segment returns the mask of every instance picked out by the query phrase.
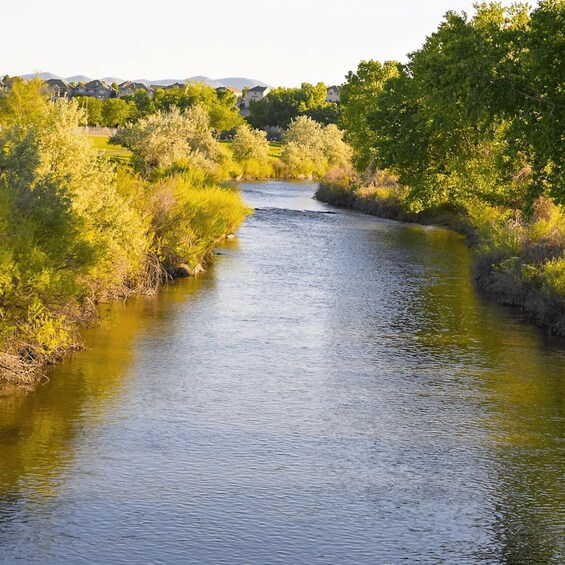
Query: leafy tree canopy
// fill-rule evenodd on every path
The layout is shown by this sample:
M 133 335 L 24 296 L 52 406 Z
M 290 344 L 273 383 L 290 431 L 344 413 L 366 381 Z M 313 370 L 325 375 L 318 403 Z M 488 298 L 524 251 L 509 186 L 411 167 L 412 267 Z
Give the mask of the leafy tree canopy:
M 273 89 L 263 100 L 250 102 L 250 113 L 247 120 L 253 127 L 263 129 L 270 127 L 276 127 L 287 128 L 292 120 L 301 115 L 319 116 L 321 123 L 333 123 L 337 114 L 336 105 L 326 102 L 327 88 L 325 84 L 321 82 L 315 85 L 308 83 L 304 83 L 298 88 L 289 88 L 281 87 Z

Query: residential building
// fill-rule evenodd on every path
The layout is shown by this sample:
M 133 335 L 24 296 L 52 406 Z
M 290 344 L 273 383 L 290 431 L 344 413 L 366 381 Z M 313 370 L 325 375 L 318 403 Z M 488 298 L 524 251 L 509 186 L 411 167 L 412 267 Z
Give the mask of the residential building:
M 341 87 L 339 86 L 334 85 L 327 88 L 326 101 L 329 102 L 336 103 L 340 103 L 340 95 Z
M 93 80 L 85 84 L 78 84 L 75 88 L 74 95 L 81 96 L 88 96 L 103 99 L 114 98 L 117 94 L 116 90 L 102 81 L 98 80 Z
M 50 79 L 46 81 L 47 87 L 51 94 L 53 98 L 70 98 L 74 94 L 74 90 L 72 86 L 64 80 L 60 79 Z
M 142 91 L 150 97 L 152 97 L 154 93 L 153 89 L 143 83 L 139 82 L 125 81 L 119 85 L 117 95 L 118 97 L 122 97 L 132 95 L 139 91 Z
M 244 109 L 248 109 L 251 101 L 259 102 L 265 98 L 271 90 L 269 87 L 256 86 L 244 92 L 242 97 L 243 107 Z

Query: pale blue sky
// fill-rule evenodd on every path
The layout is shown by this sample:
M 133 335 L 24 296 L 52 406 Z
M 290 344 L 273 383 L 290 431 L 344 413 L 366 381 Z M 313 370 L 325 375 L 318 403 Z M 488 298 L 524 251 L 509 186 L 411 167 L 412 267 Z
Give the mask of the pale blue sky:
M 95 78 L 115 76 L 127 79 L 184 79 L 198 74 L 212 77 L 241 76 L 258 79 L 273 85 L 296 86 L 303 82 L 342 83 L 347 72 L 355 69 L 361 59 L 405 60 L 406 54 L 420 47 L 427 36 L 436 29 L 446 11 L 450 10 L 474 12 L 472 0 L 341 0 L 207 0 L 98 0 L 91 2 L 72 0 L 2 0 L 0 11 L 0 74 L 18 75 L 41 71 L 67 76 L 82 74 Z

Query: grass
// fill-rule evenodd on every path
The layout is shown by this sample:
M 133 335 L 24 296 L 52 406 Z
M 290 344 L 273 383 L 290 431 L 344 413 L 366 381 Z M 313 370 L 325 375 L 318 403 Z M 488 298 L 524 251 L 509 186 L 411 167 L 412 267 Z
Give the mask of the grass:
M 269 151 L 269 156 L 275 158 L 280 158 L 281 154 L 282 146 L 282 142 L 269 142 L 270 152 Z
M 92 142 L 95 148 L 107 157 L 120 162 L 129 163 L 132 155 L 131 151 L 120 145 L 113 145 L 109 144 L 109 136 L 91 136 L 88 137 Z

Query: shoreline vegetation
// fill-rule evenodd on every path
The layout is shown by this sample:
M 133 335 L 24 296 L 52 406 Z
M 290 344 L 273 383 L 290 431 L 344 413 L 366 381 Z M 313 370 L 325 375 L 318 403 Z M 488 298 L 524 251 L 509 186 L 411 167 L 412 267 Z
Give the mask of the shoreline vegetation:
M 299 179 L 319 177 L 332 167 L 346 166 L 352 152 L 335 124 L 323 125 L 306 115 L 290 120 L 282 143 L 268 143 L 265 131 L 255 130 L 243 122 L 234 108 L 220 104 L 213 89 L 201 85 L 187 86 L 183 96 L 196 93 L 202 97 L 180 107 L 173 105 L 144 116 L 116 130 L 111 138 L 83 128 L 87 121 L 86 109 L 77 100 L 51 99 L 41 80 L 26 81 L 13 79 L 9 90 L 0 94 L 0 250 L 0 384 L 31 387 L 41 379 L 44 367 L 60 361 L 67 352 L 81 348 L 80 328 L 96 320 L 98 303 L 156 292 L 161 284 L 202 271 L 220 241 L 233 235 L 246 216 L 252 213 L 230 181 L 278 178 Z M 219 132 L 236 125 L 230 144 L 219 142 Z
M 560 262 L 565 246 L 565 220 L 562 208 L 542 196 L 534 202 L 532 215 L 527 219 L 518 214 L 510 215 L 507 209 L 481 206 L 474 210 L 461 206 L 457 207 L 447 203 L 415 212 L 410 210 L 407 205 L 409 190 L 399 185 L 395 177 L 382 173 L 375 173 L 371 179 L 361 178 L 350 171 L 331 171 L 320 183 L 315 195 L 316 199 L 334 206 L 356 210 L 370 215 L 399 221 L 442 226 L 464 234 L 475 256 L 473 277 L 477 287 L 501 304 L 516 307 L 538 326 L 545 327 L 550 334 L 565 337 L 565 287 Z
M 218 242 L 232 234 L 251 211 L 244 204 L 236 188 L 221 185 L 204 165 L 205 157 L 200 146 L 186 152 L 184 162 L 150 163 L 150 155 L 132 151 L 136 167 L 115 162 L 103 156 L 86 135 L 77 131 L 84 120 L 84 113 L 75 102 L 52 102 L 44 95 L 40 81 L 15 83 L 9 93 L 0 97 L 0 254 L 0 384 L 31 387 L 40 380 L 45 367 L 60 360 L 65 353 L 80 347 L 80 327 L 97 320 L 97 304 L 138 294 L 152 294 L 165 282 L 203 270 Z M 206 130 L 198 127 L 204 145 L 209 141 Z M 163 147 L 158 147 L 159 154 L 167 154 Z
M 466 233 L 477 255 L 474 277 L 478 285 L 503 303 L 520 307 L 532 320 L 554 334 L 565 336 L 565 137 L 565 0 L 539 0 L 536 7 L 518 3 L 506 7 L 497 2 L 475 4 L 475 14 L 447 12 L 439 26 L 403 64 L 395 61 L 361 61 L 355 72 L 349 72 L 341 89 L 341 115 L 338 122 L 353 150 L 353 168 L 335 172 L 322 181 L 318 199 L 399 220 L 444 224 Z

